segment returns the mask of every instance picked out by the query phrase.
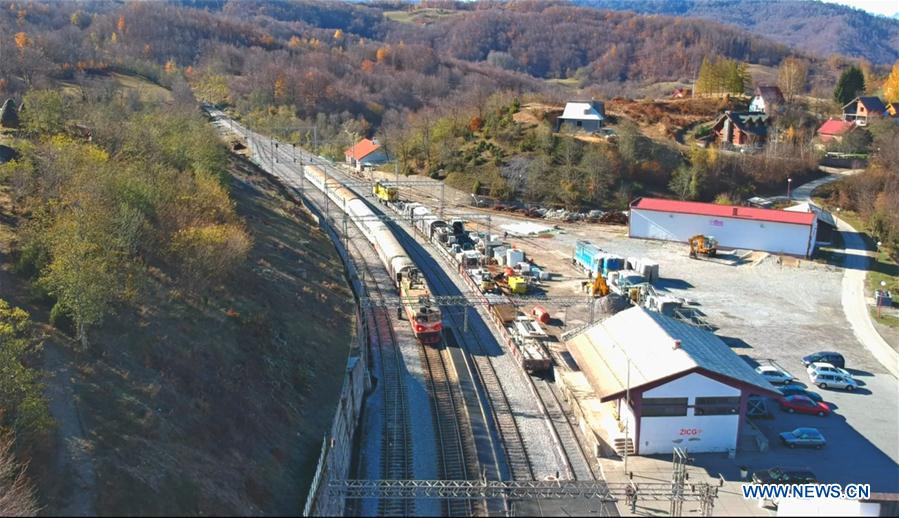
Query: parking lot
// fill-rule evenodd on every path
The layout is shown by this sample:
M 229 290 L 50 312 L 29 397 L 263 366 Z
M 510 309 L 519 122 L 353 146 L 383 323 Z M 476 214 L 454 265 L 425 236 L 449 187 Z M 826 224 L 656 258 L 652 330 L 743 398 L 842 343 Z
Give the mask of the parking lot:
M 545 285 L 549 295 L 574 295 L 583 277 L 569 264 L 576 239 L 587 239 L 604 250 L 624 256 L 646 257 L 659 262 L 662 279 L 656 284 L 656 289 L 687 300 L 716 328 L 715 332 L 752 366 L 773 360 L 807 386 L 809 380 L 799 358 L 816 351 L 833 350 L 844 354 L 847 369 L 863 386 L 854 393 L 809 387 L 822 395 L 834 412 L 827 417 L 787 414 L 771 402 L 772 418 L 754 420 L 760 430 L 768 437 L 771 447 L 769 452 L 741 451 L 726 471 L 716 460 L 713 475 L 735 476 L 737 464 L 759 469 L 775 466 L 810 468 L 823 482 L 870 482 L 874 491 L 899 491 L 899 387 L 895 379 L 857 342 L 844 315 L 841 300 L 842 269 L 801 260 L 798 267 L 777 264 L 776 257 L 737 251 L 733 254 L 723 253 L 717 260 L 689 259 L 686 244 L 628 239 L 625 227 L 566 224 L 550 238 L 511 239 L 542 267 L 561 276 Z M 791 450 L 779 444 L 778 434 L 804 425 L 818 428 L 829 441 L 824 450 Z M 568 329 L 588 321 L 587 308 L 554 308 L 557 316 L 567 318 Z

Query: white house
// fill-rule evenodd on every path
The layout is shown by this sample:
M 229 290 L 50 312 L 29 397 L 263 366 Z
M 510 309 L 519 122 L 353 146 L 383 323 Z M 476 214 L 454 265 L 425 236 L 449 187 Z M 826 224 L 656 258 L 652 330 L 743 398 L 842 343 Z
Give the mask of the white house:
M 566 346 L 601 402 L 613 402 L 617 419 L 604 434 L 615 440 L 625 428 L 628 432 L 628 449 L 638 455 L 671 454 L 673 447 L 682 447 L 693 453 L 735 451 L 745 418 L 750 396 L 779 396 L 777 390 L 713 333 L 641 307 L 632 307 L 586 329 L 566 342 Z
M 749 112 L 762 112 L 771 115 L 775 113 L 778 107 L 783 105 L 785 101 L 784 97 L 779 87 L 775 86 L 761 85 L 756 88 L 755 96 L 753 97 L 749 106 Z
M 345 150 L 345 162 L 349 165 L 354 166 L 357 171 L 361 171 L 363 167 L 371 167 L 383 164 L 389 160 L 385 150 L 377 141 L 368 139 L 363 139 Z
M 767 251 L 773 253 L 804 257 L 808 257 L 814 252 L 817 228 L 817 219 L 814 212 L 796 212 L 748 207 L 646 198 L 639 198 L 630 204 L 629 237 L 687 242 L 695 235 L 713 236 L 723 248 Z
M 602 102 L 592 100 L 590 101 L 572 101 L 567 103 L 563 113 L 558 119 L 558 123 L 559 129 L 566 128 L 589 132 L 593 132 L 599 130 L 605 120 L 604 107 Z

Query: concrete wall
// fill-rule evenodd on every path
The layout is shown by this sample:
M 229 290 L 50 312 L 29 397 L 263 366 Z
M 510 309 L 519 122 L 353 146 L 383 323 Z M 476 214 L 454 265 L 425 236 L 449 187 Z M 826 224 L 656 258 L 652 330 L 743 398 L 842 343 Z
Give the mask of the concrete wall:
M 729 415 L 695 416 L 693 408 L 687 408 L 687 416 L 655 417 L 641 417 L 638 450 L 639 455 L 662 454 L 670 454 L 673 447 L 684 447 L 690 452 L 725 452 L 736 448 L 738 438 L 739 414 Z M 692 373 L 642 393 L 642 398 L 686 397 L 690 406 L 694 405 L 697 397 L 740 397 L 741 390 L 709 378 L 698 373 Z
M 734 248 L 765 251 L 780 254 L 806 257 L 813 251 L 815 231 L 814 224 L 810 226 L 711 216 L 654 211 L 632 208 L 630 213 L 629 232 L 630 237 L 685 242 L 695 235 L 700 234 L 714 236 L 722 248 Z

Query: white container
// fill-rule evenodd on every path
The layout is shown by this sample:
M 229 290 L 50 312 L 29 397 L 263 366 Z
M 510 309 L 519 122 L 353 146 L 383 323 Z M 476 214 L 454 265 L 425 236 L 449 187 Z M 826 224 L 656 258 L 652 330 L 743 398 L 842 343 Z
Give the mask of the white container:
M 523 262 L 525 257 L 524 252 L 516 248 L 511 248 L 506 251 L 506 263 L 511 265 L 516 264 Z
M 552 274 L 549 272 L 545 271 L 541 271 L 540 274 L 539 279 L 542 280 L 551 280 Z
M 516 267 L 517 267 L 522 274 L 530 272 L 531 268 L 530 264 L 526 262 L 519 262 Z

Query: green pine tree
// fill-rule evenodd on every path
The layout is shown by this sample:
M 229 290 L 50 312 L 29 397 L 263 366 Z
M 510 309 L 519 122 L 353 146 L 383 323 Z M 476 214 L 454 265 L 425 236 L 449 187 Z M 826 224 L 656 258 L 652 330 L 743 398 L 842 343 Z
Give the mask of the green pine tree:
M 841 74 L 834 92 L 834 99 L 842 106 L 847 104 L 865 90 L 865 84 L 863 72 L 859 68 L 852 66 Z

